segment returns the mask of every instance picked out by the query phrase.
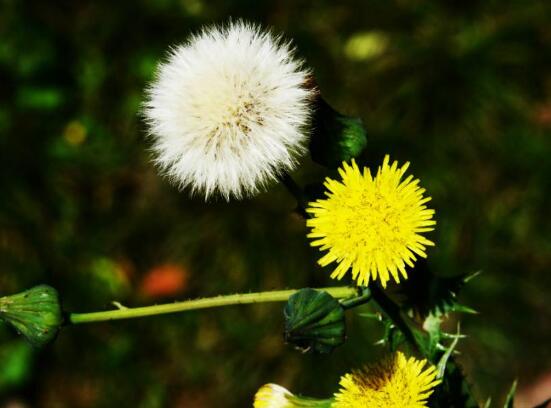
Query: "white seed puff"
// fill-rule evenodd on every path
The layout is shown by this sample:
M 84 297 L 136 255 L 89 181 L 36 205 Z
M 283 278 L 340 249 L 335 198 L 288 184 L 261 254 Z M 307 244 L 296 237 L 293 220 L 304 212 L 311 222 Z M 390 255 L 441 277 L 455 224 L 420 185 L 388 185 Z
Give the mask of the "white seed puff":
M 240 21 L 223 26 L 207 28 L 184 44 L 172 49 L 166 62 L 160 64 L 155 79 L 147 91 L 145 114 L 152 138 L 156 164 L 170 179 L 181 187 L 189 186 L 193 192 L 200 192 L 207 198 L 216 192 L 227 198 L 255 194 L 280 173 L 292 169 L 303 150 L 307 136 L 305 130 L 309 117 L 312 92 L 306 85 L 309 72 L 302 68 L 302 61 L 296 59 L 290 44 L 255 26 Z

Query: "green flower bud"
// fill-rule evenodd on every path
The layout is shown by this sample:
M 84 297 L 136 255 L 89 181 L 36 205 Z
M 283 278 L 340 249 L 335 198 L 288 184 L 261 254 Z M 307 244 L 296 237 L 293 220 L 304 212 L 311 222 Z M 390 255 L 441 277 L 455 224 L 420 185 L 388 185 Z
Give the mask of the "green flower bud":
M 309 148 L 312 159 L 316 162 L 327 167 L 336 168 L 340 166 L 343 161 L 347 161 L 360 155 L 368 143 L 365 129 L 360 118 L 347 116 L 341 114 L 336 111 L 319 96 L 317 99 L 316 108 L 313 119 L 313 130 Z
M 290 297 L 284 310 L 285 322 L 285 340 L 304 352 L 311 351 L 321 353 L 329 353 L 336 347 L 344 343 L 345 339 L 345 329 L 344 310 L 341 304 L 327 292 L 307 288 L 301 290 Z
M 0 318 L 9 323 L 35 347 L 41 347 L 54 340 L 60 327 L 63 323 L 62 313 L 59 299 L 57 291 L 52 287 L 45 285 L 39 285 L 23 292 L 13 295 L 0 298 Z

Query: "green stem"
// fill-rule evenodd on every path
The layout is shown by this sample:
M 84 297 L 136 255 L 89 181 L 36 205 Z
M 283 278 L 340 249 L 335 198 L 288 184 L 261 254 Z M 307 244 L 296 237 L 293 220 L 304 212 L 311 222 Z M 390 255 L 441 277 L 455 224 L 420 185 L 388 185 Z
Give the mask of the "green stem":
M 370 301 L 372 297 L 371 291 L 367 288 L 363 288 L 360 295 L 359 296 L 341 301 L 341 304 L 344 309 L 347 310 L 354 307 L 364 304 Z
M 308 203 L 303 190 L 287 172 L 285 172 L 279 177 L 281 181 L 297 202 L 297 210 L 303 218 L 307 218 L 306 210 Z
M 374 299 L 379 306 L 383 311 L 394 323 L 404 335 L 406 339 L 417 351 L 421 351 L 422 347 L 419 343 L 409 325 L 402 315 L 400 307 L 390 299 L 378 285 L 373 285 L 371 290 Z
M 194 310 L 241 304 L 248 304 L 286 301 L 291 295 L 295 294 L 298 290 L 292 289 L 290 290 L 283 290 L 241 294 L 226 295 L 214 297 L 189 300 L 174 303 L 132 308 L 128 308 L 119 306 L 119 309 L 99 312 L 85 313 L 69 313 L 68 320 L 68 324 L 77 324 L 135 318 Z M 320 288 L 338 299 L 344 299 L 357 295 L 357 288 L 353 287 L 328 287 L 326 288 Z
M 291 407 L 302 408 L 330 408 L 334 400 L 332 399 L 318 399 L 293 395 L 293 396 L 287 398 L 287 400 L 291 402 Z

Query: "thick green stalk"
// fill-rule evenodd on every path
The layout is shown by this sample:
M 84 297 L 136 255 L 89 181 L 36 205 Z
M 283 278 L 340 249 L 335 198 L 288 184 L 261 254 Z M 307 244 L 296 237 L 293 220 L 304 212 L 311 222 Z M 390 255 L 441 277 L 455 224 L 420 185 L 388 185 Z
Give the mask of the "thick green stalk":
M 399 306 L 390 299 L 378 285 L 372 285 L 371 292 L 374 300 L 384 312 L 393 322 L 396 326 L 403 334 L 408 342 L 418 351 L 422 351 L 423 347 L 419 342 L 404 317 L 403 317 Z
M 291 289 L 289 290 L 283 290 L 241 294 L 226 295 L 214 297 L 189 300 L 167 304 L 130 308 L 119 306 L 119 309 L 99 312 L 85 313 L 72 313 L 68 315 L 68 324 L 77 324 L 135 318 L 193 310 L 210 308 L 233 305 L 274 302 L 281 302 L 285 301 L 299 290 Z M 353 287 L 328 287 L 319 289 L 327 292 L 335 298 L 340 299 L 350 298 L 358 294 L 357 288 Z

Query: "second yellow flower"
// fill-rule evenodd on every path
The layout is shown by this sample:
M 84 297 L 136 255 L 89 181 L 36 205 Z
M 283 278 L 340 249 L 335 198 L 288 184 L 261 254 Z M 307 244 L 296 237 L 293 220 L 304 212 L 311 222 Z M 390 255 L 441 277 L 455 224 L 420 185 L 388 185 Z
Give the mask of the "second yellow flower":
M 427 208 L 426 203 L 432 198 L 423 196 L 425 190 L 418 186 L 419 181 L 410 176 L 402 180 L 409 163 L 399 167 L 396 161 L 391 164 L 387 155 L 374 178 L 367 167 L 362 172 L 353 159 L 351 165 L 344 163 L 339 170 L 342 182 L 327 178 L 324 184 L 327 189 L 326 198 L 311 202 L 307 211 L 312 217 L 306 223 L 311 230 L 307 237 L 314 239 L 310 244 L 328 252 L 318 261 L 321 266 L 326 266 L 334 262 L 338 264 L 331 276 L 340 280 L 351 268 L 352 275 L 359 285 L 367 285 L 370 281 L 378 279 L 385 288 L 391 276 L 396 282 L 400 282 L 400 276 L 407 278 L 406 265 L 412 267 L 417 256 L 426 257 L 425 247 L 435 244 L 420 234 L 433 230 L 436 223 L 433 219 L 434 210 Z

